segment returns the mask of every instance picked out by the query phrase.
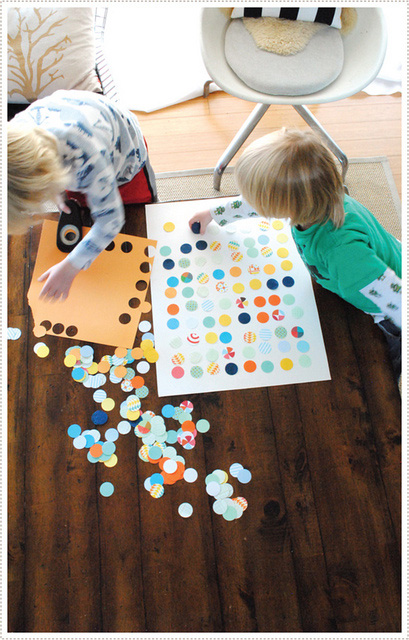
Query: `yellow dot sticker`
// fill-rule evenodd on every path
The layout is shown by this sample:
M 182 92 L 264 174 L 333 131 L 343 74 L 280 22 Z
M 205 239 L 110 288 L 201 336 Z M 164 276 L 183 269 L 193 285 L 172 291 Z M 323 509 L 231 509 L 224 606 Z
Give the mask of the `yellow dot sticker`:
M 104 465 L 109 468 L 113 467 L 117 464 L 118 460 L 118 459 L 115 453 L 114 454 L 113 453 L 109 459 L 109 460 L 104 461 Z
M 282 258 L 286 258 L 289 254 L 289 250 L 283 247 L 279 249 L 278 249 L 277 253 L 278 257 Z
M 251 288 L 251 289 L 256 290 L 260 289 L 262 285 L 261 281 L 258 279 L 252 279 L 249 284 Z
M 288 260 L 284 260 L 281 264 L 281 268 L 286 271 L 290 271 L 292 269 L 293 265 L 293 263 L 292 262 Z
M 243 292 L 245 288 L 243 284 L 241 283 L 235 283 L 232 288 L 234 292 L 238 294 Z
M 276 269 L 275 269 L 274 265 L 270 264 L 268 264 L 264 266 L 264 272 L 268 275 L 270 275 L 274 273 Z
M 147 361 L 147 362 L 151 363 L 155 363 L 159 359 L 159 355 L 155 348 L 152 348 L 145 351 L 144 354 Z
M 98 365 L 96 362 L 92 362 L 92 364 L 88 368 L 87 370 L 90 375 L 94 375 L 94 374 L 98 373 Z
M 229 315 L 225 314 L 222 314 L 219 319 L 219 323 L 223 326 L 227 326 L 231 324 L 231 318 Z
M 166 222 L 163 226 L 164 231 L 169 232 L 170 232 L 174 231 L 175 227 L 175 224 L 172 222 Z
M 212 332 L 210 332 L 206 334 L 205 339 L 209 344 L 213 344 L 217 342 L 218 341 L 218 337 L 216 333 Z
M 101 406 L 101 408 L 105 411 L 111 411 L 115 406 L 115 401 L 111 398 L 106 398 L 102 401 Z
M 281 243 L 284 243 L 288 241 L 288 237 L 287 234 L 283 233 L 277 235 L 277 241 Z
M 272 222 L 272 227 L 276 230 L 281 230 L 284 226 L 283 222 L 280 220 L 274 220 L 273 224 Z
M 288 371 L 292 369 L 293 368 L 293 364 L 292 360 L 288 358 L 285 358 L 281 360 L 280 364 L 282 369 Z
M 64 360 L 64 365 L 67 367 L 73 367 L 76 363 L 77 362 L 76 357 L 70 354 L 66 356 Z

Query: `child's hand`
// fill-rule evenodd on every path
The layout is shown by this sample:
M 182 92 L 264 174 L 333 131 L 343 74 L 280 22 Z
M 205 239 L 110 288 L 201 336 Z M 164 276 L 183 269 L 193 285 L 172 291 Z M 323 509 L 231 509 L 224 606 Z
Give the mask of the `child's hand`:
M 39 298 L 48 301 L 54 302 L 58 300 L 63 302 L 68 296 L 71 285 L 75 277 L 79 272 L 80 270 L 73 266 L 66 258 L 61 262 L 55 265 L 49 269 L 37 279 L 41 282 L 47 280 L 41 291 Z
M 202 236 L 205 232 L 208 225 L 212 220 L 212 217 L 209 210 L 208 210 L 197 213 L 189 220 L 189 225 L 191 229 L 195 232 L 193 228 L 193 223 L 199 223 L 200 227 L 200 233 Z

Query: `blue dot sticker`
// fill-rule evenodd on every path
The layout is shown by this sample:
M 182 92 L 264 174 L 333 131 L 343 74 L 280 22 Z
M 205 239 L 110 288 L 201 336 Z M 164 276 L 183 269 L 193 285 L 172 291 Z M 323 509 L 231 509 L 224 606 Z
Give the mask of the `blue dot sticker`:
M 285 287 L 292 287 L 294 284 L 294 280 L 292 277 L 288 276 L 287 276 L 283 278 L 282 282 Z
M 102 410 L 97 410 L 92 414 L 91 419 L 94 425 L 104 425 L 107 421 L 108 420 L 108 416 L 106 412 Z
M 183 254 L 187 254 L 191 252 L 192 250 L 192 246 L 188 243 L 186 243 L 181 245 L 180 250 Z
M 224 278 L 225 276 L 225 272 L 221 269 L 215 269 L 213 273 L 213 277 L 218 280 L 220 280 Z
M 174 261 L 171 259 L 166 259 L 165 261 L 164 259 L 163 265 L 164 269 L 169 270 L 173 269 L 175 265 Z
M 262 371 L 266 373 L 270 373 L 274 370 L 274 366 L 272 362 L 267 360 L 262 362 L 261 367 Z
M 220 341 L 224 344 L 227 344 L 231 342 L 232 338 L 232 337 L 231 333 L 227 332 L 222 332 L 219 337 Z
M 72 438 L 75 438 L 81 434 L 82 430 L 80 425 L 76 424 L 72 424 L 68 427 L 67 431 L 68 435 Z
M 169 329 L 174 330 L 178 328 L 179 326 L 179 321 L 175 318 L 171 318 L 167 321 L 167 325 Z
M 212 316 L 208 316 L 203 319 L 203 324 L 206 328 L 210 328 L 214 327 L 216 321 L 215 320 Z
M 249 314 L 247 313 L 241 313 L 240 315 L 239 313 L 238 319 L 241 324 L 247 324 L 250 322 L 251 318 Z
M 201 251 L 206 249 L 207 247 L 208 246 L 206 241 L 202 240 L 201 240 L 196 243 L 196 248 Z
M 167 404 L 163 406 L 161 412 L 163 417 L 168 418 L 172 418 L 175 412 L 175 410 L 174 406 L 170 404 Z
M 150 478 L 151 484 L 159 484 L 163 485 L 164 483 L 164 477 L 159 473 L 154 473 Z
M 267 245 L 269 242 L 269 236 L 265 235 L 261 235 L 258 237 L 258 241 L 260 245 Z
M 278 288 L 279 284 L 277 280 L 272 278 L 268 280 L 267 281 L 267 286 L 270 290 L 274 290 Z M 284 280 L 283 283 L 284 285 Z M 285 278 L 284 279 L 285 281 Z
M 309 343 L 304 340 L 302 340 L 297 343 L 297 348 L 301 353 L 305 353 L 309 351 L 310 347 Z
M 168 246 L 162 246 L 159 251 L 162 256 L 165 257 L 169 256 L 171 253 L 171 248 Z
M 228 375 L 234 375 L 236 374 L 238 370 L 238 366 L 234 363 L 229 363 L 225 366 L 225 370 Z
M 101 484 L 100 488 L 100 492 L 102 496 L 106 497 L 110 497 L 114 492 L 114 485 L 110 482 L 105 482 Z
M 179 283 L 179 279 L 176 277 L 172 276 L 167 279 L 167 282 L 168 286 L 173 288 L 177 286 Z

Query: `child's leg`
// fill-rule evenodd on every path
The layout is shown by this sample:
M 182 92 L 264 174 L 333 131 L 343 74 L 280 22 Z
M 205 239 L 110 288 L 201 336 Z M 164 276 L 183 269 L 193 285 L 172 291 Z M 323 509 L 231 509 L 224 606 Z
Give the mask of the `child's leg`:
M 383 320 L 377 324 L 385 335 L 395 377 L 398 380 L 401 374 L 401 329 L 394 325 L 392 321 L 388 320 Z

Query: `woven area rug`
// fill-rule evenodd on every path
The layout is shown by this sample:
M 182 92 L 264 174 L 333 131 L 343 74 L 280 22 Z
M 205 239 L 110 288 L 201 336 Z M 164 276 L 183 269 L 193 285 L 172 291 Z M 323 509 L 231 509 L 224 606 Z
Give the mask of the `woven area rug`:
M 392 175 L 388 161 L 386 157 L 375 157 L 371 158 L 349 159 L 349 166 L 346 178 L 346 183 L 350 195 L 369 209 L 377 218 L 385 228 L 397 238 L 401 239 L 401 207 L 398 193 Z M 228 167 L 222 176 L 220 192 L 213 189 L 213 169 L 202 169 L 182 172 L 160 173 L 156 174 L 159 201 L 164 202 L 219 197 L 233 196 L 239 193 L 234 179 L 233 168 Z

